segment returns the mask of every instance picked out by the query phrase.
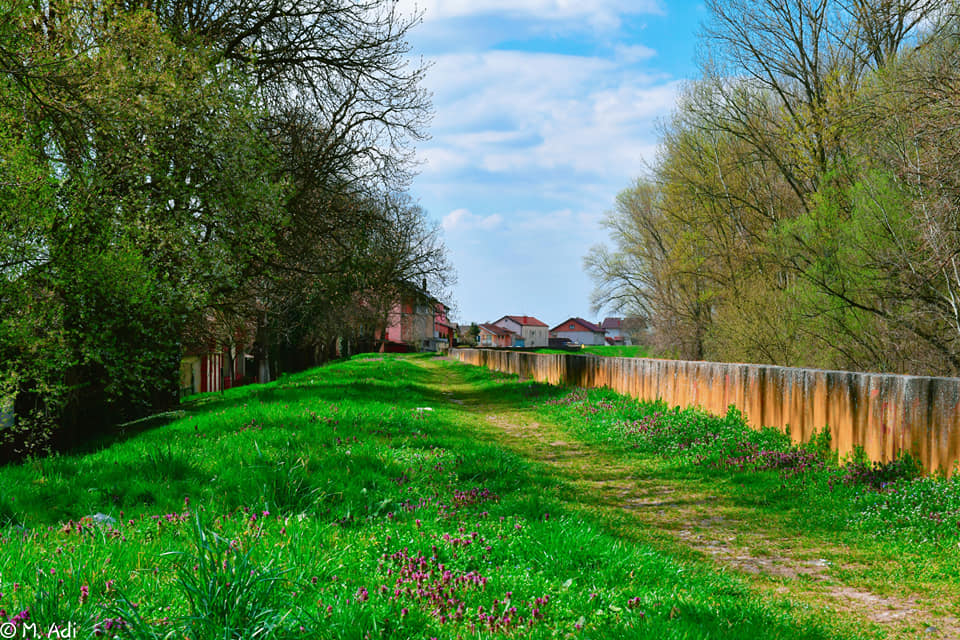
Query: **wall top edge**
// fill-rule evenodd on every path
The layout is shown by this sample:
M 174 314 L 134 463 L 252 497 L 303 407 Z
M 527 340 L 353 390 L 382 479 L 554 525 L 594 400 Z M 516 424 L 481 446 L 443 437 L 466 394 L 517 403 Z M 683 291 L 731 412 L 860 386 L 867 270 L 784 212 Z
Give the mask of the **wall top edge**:
M 671 363 L 687 365 L 698 367 L 721 366 L 730 367 L 745 367 L 757 370 L 834 375 L 901 379 L 905 381 L 930 382 L 937 382 L 960 385 L 960 378 L 952 377 L 925 376 L 872 372 L 862 372 L 811 368 L 789 367 L 774 365 L 743 363 L 732 363 L 646 358 L 632 358 L 599 356 L 592 354 L 569 353 L 557 354 L 544 354 L 526 351 L 520 351 L 504 349 L 456 348 L 453 351 L 487 351 L 497 353 L 516 353 L 529 356 L 546 357 L 560 355 L 566 357 L 574 357 L 610 361 L 641 361 L 655 363 Z

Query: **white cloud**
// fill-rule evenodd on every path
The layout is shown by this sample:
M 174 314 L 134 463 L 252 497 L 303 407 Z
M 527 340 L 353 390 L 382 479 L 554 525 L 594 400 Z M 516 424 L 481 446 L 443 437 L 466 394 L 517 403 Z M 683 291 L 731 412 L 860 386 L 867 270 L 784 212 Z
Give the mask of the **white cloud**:
M 452 211 L 443 218 L 442 223 L 442 227 L 446 232 L 463 231 L 478 229 L 486 231 L 490 231 L 500 226 L 503 221 L 502 215 L 494 214 L 487 216 L 479 216 L 472 213 L 468 210 L 462 208 Z
M 421 147 L 429 161 L 424 173 L 448 174 L 468 167 L 496 173 L 506 172 L 567 169 L 585 173 L 609 173 L 631 176 L 643 171 L 644 163 L 652 161 L 655 144 L 654 122 L 672 111 L 680 85 L 676 82 L 628 70 L 616 61 L 593 57 L 506 51 L 493 51 L 439 56 L 426 81 L 433 92 L 437 113 L 433 126 L 433 140 Z
M 454 148 L 434 146 L 436 147 L 425 146 L 418 151 L 418 160 L 423 163 L 422 170 L 437 172 L 459 170 L 469 165 L 469 159 L 462 154 L 457 152 Z
M 596 25 L 617 26 L 620 15 L 662 14 L 663 9 L 659 0 L 401 0 L 400 7 L 406 14 L 422 10 L 425 21 L 489 15 L 499 15 L 534 18 L 539 21 L 585 19 Z
M 492 230 L 500 226 L 503 221 L 501 214 L 493 214 L 480 220 L 477 225 L 480 229 L 487 230 Z
M 582 257 L 592 245 L 607 239 L 600 222 L 604 211 L 613 206 L 615 196 L 654 161 L 657 148 L 656 120 L 667 117 L 674 106 L 680 84 L 668 72 L 677 50 L 642 23 L 669 6 L 664 0 L 399 0 L 400 9 L 410 13 L 415 3 L 424 11 L 424 22 L 412 35 L 413 48 L 432 62 L 423 86 L 432 93 L 435 112 L 428 141 L 417 144 L 422 173 L 414 180 L 413 191 L 429 210 L 440 214 L 447 247 L 461 279 L 455 293 L 465 320 L 488 320 L 509 313 L 535 314 L 550 325 L 574 314 L 589 317 L 589 280 L 582 268 Z
M 641 44 L 635 44 L 633 45 L 619 45 L 615 47 L 617 58 L 622 61 L 628 63 L 633 63 L 652 58 L 657 55 L 656 50 Z

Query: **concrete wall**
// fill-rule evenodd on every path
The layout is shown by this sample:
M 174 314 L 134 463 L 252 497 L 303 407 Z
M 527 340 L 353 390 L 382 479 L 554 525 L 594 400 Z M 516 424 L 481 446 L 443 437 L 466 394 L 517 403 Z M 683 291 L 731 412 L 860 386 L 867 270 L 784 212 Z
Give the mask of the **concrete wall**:
M 910 451 L 928 471 L 952 473 L 960 460 L 960 378 L 941 378 L 802 369 L 759 365 L 713 363 L 629 358 L 609 358 L 572 354 L 545 354 L 464 349 L 453 352 L 460 361 L 553 384 L 587 387 L 604 387 L 645 400 L 660 398 L 672 406 L 699 406 L 715 414 L 724 414 L 730 404 L 743 411 L 749 425 L 788 428 L 794 441 L 805 441 L 825 426 L 829 426 L 834 447 L 844 456 L 860 444 L 872 460 L 892 460 L 900 451 Z

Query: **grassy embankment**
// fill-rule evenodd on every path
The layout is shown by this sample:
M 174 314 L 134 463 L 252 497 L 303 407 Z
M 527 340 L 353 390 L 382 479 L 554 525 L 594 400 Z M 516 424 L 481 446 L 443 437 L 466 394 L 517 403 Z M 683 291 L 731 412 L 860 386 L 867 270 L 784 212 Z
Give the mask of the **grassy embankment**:
M 540 353 L 569 354 L 587 354 L 608 357 L 614 357 L 641 358 L 650 357 L 647 348 L 641 345 L 609 345 L 605 346 L 584 346 L 578 350 L 569 350 L 544 348 L 535 350 L 535 352 Z
M 664 486 L 713 486 L 775 532 L 788 527 L 815 542 L 837 534 L 865 559 L 884 550 L 907 557 L 930 556 L 922 567 L 897 563 L 905 578 L 957 601 L 955 504 L 957 483 L 905 483 L 911 490 L 877 493 L 835 471 L 768 462 L 767 450 L 795 457 L 778 434 L 760 433 L 757 448 L 743 451 L 747 461 L 730 458 L 751 437 L 734 416 L 712 418 L 607 395 L 559 390 L 456 364 L 416 358 L 360 358 L 272 383 L 199 398 L 168 424 L 141 430 L 89 453 L 56 456 L 0 470 L 0 607 L 4 618 L 63 625 L 71 622 L 84 638 L 98 631 L 121 637 L 438 638 L 472 637 L 831 638 L 876 637 L 877 630 L 858 618 L 808 604 L 795 588 L 778 595 L 749 576 L 719 569 L 652 522 L 635 521 L 591 492 L 582 460 L 572 457 L 563 468 L 537 457 L 541 443 L 504 432 L 500 420 L 524 415 L 619 459 L 636 482 L 662 473 Z M 916 496 L 924 505 L 917 516 L 888 531 L 884 523 L 917 507 L 897 496 Z M 855 580 L 897 579 L 867 567 L 848 569 Z M 811 500 L 818 511 L 807 519 L 800 515 Z M 931 526 L 933 512 L 949 524 Z

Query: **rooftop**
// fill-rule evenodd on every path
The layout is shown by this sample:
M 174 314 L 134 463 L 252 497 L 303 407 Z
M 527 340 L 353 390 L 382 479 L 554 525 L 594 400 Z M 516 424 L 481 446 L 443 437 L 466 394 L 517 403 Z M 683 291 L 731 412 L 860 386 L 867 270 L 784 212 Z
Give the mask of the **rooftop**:
M 492 324 L 485 323 L 479 325 L 480 328 L 498 336 L 506 336 L 517 335 L 514 331 Z
M 577 323 L 589 331 L 596 333 L 604 333 L 603 329 L 593 323 L 578 317 L 572 317 L 554 327 L 551 331 L 564 330 L 564 326 L 572 322 Z
M 534 317 L 525 315 L 521 316 L 513 315 L 507 315 L 500 319 L 510 319 L 522 326 L 538 326 L 547 327 L 548 325 Z

